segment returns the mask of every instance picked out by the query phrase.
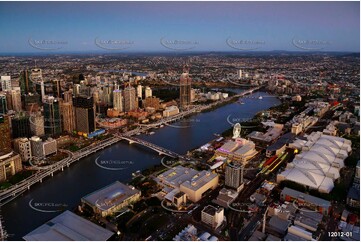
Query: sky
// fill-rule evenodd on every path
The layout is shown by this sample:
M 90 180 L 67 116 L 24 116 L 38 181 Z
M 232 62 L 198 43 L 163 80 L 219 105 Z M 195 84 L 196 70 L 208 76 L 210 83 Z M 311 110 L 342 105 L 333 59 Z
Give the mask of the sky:
M 90 53 L 99 51 L 108 52 L 148 52 L 167 51 L 171 52 L 191 50 L 196 51 L 245 51 L 249 50 L 262 51 L 282 50 L 293 51 L 308 51 L 312 50 L 329 51 L 341 51 L 360 52 L 360 2 L 345 2 L 340 2 L 0 2 L 0 53 L 49 52 L 55 53 L 81 51 Z

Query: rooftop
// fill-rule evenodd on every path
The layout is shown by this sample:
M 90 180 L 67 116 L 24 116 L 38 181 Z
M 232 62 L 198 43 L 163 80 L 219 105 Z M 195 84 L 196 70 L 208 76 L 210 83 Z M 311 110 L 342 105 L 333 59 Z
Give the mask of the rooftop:
M 27 241 L 104 241 L 109 239 L 113 234 L 113 232 L 107 230 L 77 215 L 69 211 L 66 211 L 24 236 L 23 239 Z
M 121 203 L 128 198 L 139 192 L 139 190 L 135 189 L 123 184 L 118 181 L 115 182 L 90 194 L 83 197 L 82 199 L 93 206 L 95 206 L 102 210 L 107 210 Z

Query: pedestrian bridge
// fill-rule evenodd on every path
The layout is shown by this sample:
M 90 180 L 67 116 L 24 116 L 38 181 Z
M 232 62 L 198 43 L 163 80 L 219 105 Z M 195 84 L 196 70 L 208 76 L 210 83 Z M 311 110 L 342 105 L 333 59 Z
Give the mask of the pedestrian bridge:
M 159 146 L 155 144 L 149 142 L 138 138 L 129 136 L 119 135 L 119 138 L 125 140 L 126 140 L 131 144 L 135 143 L 146 147 L 158 152 L 159 155 L 164 155 L 174 158 L 184 159 L 185 157 L 181 155 L 167 149 Z

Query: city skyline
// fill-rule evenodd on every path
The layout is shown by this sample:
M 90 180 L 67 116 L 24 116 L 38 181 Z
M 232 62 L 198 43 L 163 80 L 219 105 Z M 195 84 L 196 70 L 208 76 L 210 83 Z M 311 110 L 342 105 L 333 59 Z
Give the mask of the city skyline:
M 359 52 L 360 33 L 359 12 L 359 2 L 221 2 L 87 2 L 34 2 L 18 3 L 1 2 L 0 7 L 0 28 L 5 38 L 0 39 L 0 54 L 9 53 L 66 53 L 75 52 L 98 53 L 163 52 L 200 51 L 235 51 L 241 53 L 248 51 L 271 51 L 275 50 L 294 51 L 322 51 Z

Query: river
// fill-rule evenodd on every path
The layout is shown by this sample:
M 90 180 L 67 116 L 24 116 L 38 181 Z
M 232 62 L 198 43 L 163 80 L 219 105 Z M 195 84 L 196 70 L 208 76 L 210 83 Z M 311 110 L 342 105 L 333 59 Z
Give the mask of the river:
M 61 213 L 59 209 L 59 204 L 63 204 L 66 209 L 72 210 L 79 204 L 82 197 L 117 180 L 125 183 L 130 181 L 134 171 L 143 170 L 156 164 L 160 164 L 162 157 L 153 151 L 135 144 L 129 145 L 125 140 L 118 143 L 85 158 L 66 168 L 63 172 L 59 172 L 48 178 L 41 183 L 35 185 L 27 192 L 2 207 L 1 212 L 4 221 L 3 225 L 9 236 L 8 240 L 21 240 L 24 235 Z M 228 121 L 241 121 L 252 117 L 258 112 L 280 103 L 279 99 L 263 92 L 257 92 L 241 99 L 245 104 L 232 103 L 218 108 L 209 112 L 199 113 L 188 118 L 156 130 L 154 135 L 142 135 L 138 137 L 183 155 L 189 150 L 200 146 L 215 138 L 214 133 L 221 133 L 232 126 Z M 100 167 L 114 167 L 114 164 L 122 169 L 111 170 Z M 262 100 L 254 97 L 263 96 Z

